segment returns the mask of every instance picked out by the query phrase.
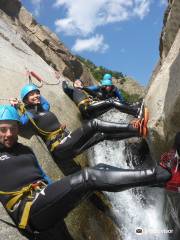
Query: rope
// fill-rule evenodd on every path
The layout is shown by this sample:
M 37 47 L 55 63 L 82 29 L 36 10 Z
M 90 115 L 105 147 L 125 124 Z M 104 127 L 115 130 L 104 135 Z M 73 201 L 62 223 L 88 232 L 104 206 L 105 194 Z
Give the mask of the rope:
M 0 65 L 0 68 L 3 69 L 8 70 L 8 71 L 17 73 L 23 76 L 24 77 L 26 77 L 29 83 L 32 83 L 33 82 L 32 77 L 36 79 L 37 80 L 38 80 L 34 75 L 33 77 L 33 72 L 37 77 L 37 74 L 35 72 L 31 71 L 29 71 L 27 67 L 25 67 L 26 71 L 26 74 L 23 73 L 19 71 L 17 71 L 13 69 L 11 69 L 7 67 Z M 59 72 L 55 70 L 51 67 L 52 70 L 54 71 L 55 77 L 58 81 L 54 83 L 50 83 L 45 80 L 41 78 L 41 84 L 38 86 L 39 85 L 35 84 L 38 88 L 40 88 L 44 85 L 59 85 L 61 81 L 62 80 L 60 79 L 65 80 L 64 76 Z M 41 68 L 43 71 L 45 70 Z M 48 73 L 47 70 L 46 72 Z
M 8 98 L 0 98 L 0 101 L 10 101 L 10 99 Z
M 0 64 L 0 68 L 8 70 L 8 71 L 17 73 L 23 76 L 24 76 L 26 75 L 21 72 L 8 68 L 1 65 Z

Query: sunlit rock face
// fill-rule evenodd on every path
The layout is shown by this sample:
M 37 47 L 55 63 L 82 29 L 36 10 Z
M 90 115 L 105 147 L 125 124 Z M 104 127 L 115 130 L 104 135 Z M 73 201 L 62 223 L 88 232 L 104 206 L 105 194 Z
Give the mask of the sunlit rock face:
M 165 13 L 164 18 L 164 24 L 161 35 L 160 42 L 160 47 L 159 45 L 161 60 L 162 62 L 165 57 L 166 57 L 176 37 L 178 31 L 180 27 L 180 1 L 176 0 L 168 0 L 169 4 Z
M 180 128 L 178 120 L 180 116 L 179 108 L 180 104 L 180 96 L 179 92 L 180 86 L 179 76 L 180 72 L 180 58 L 179 54 L 180 44 L 180 33 L 179 29 L 180 19 L 180 11 L 178 10 L 180 7 L 180 3 L 178 0 L 170 1 L 165 14 L 163 30 L 161 35 L 160 46 L 160 59 L 158 67 L 155 70 L 150 83 L 145 100 L 149 108 L 150 114 L 150 119 L 149 126 L 150 132 L 149 137 L 150 147 L 155 157 L 158 158 L 162 151 L 167 150 L 172 144 L 173 139 L 175 134 Z
M 37 23 L 35 19 L 33 18 L 32 14 L 27 11 L 21 4 L 19 0 L 14 1 L 10 0 L 1 0 L 0 5 L 0 9 L 1 9 L 14 20 L 13 26 L 16 31 L 21 33 L 21 39 L 46 62 L 53 67 L 56 71 L 61 71 L 63 75 L 73 81 L 77 78 L 87 79 L 85 80 L 89 83 L 92 83 L 94 80 L 92 76 L 83 64 L 81 64 L 79 60 L 73 55 L 70 52 L 63 44 L 56 35 L 55 33 L 51 32 L 48 28 Z
M 165 13 L 163 30 L 161 35 L 160 44 L 160 57 L 159 62 L 154 71 L 150 82 L 145 100 L 150 112 L 149 131 L 148 143 L 151 150 L 151 154 L 157 162 L 161 154 L 171 148 L 173 144 L 173 140 L 175 135 L 180 129 L 180 55 L 180 0 L 169 0 L 169 4 Z M 177 193 L 167 193 L 165 201 L 164 214 L 169 229 L 174 231 L 170 234 L 171 239 L 179 239 L 180 235 L 180 224 L 179 197 Z

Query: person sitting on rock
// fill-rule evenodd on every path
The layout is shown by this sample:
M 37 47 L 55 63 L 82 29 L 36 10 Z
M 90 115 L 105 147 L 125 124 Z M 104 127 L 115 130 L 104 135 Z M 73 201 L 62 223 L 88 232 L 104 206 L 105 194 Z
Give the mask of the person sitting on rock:
M 70 87 L 66 81 L 63 81 L 62 86 L 62 87 L 64 91 L 78 107 L 80 111 L 83 118 L 86 119 L 90 119 L 95 118 L 114 108 L 120 111 L 121 112 L 129 114 L 137 118 L 140 112 L 140 105 L 136 106 L 125 104 L 122 96 L 117 88 L 113 85 L 111 80 L 102 80 L 102 86 L 94 86 L 84 87 L 82 81 L 78 79 L 73 82 L 73 87 Z M 103 94 L 100 92 L 104 92 L 106 88 L 108 89 L 109 87 L 113 89 L 111 97 L 108 95 Z
M 45 234 L 59 222 L 61 226 L 59 239 L 72 240 L 65 224 L 64 219 L 72 209 L 74 209 L 84 197 L 88 196 L 94 191 L 98 190 L 114 192 L 122 191 L 137 186 L 156 185 L 170 182 L 173 177 L 171 177 L 171 168 L 166 169 L 166 164 L 153 168 L 140 170 L 130 169 L 123 169 L 104 164 L 99 164 L 93 167 L 84 168 L 84 169 L 71 175 L 64 177 L 60 180 L 53 182 L 46 174 L 40 166 L 36 157 L 32 150 L 28 147 L 18 143 L 18 127 L 20 120 L 18 113 L 14 107 L 9 105 L 0 105 L 0 181 L 0 201 L 20 231 L 27 236 L 31 236 L 31 239 L 48 239 Z
M 87 149 L 103 140 L 121 140 L 126 138 L 135 137 L 146 137 L 147 133 L 148 112 L 146 107 L 144 110 L 144 117 L 140 119 L 135 119 L 127 123 L 121 123 L 107 122 L 96 119 L 92 119 L 85 123 L 79 128 L 70 133 L 65 126 L 60 123 L 55 114 L 51 112 L 49 104 L 45 98 L 40 95 L 40 91 L 35 85 L 31 84 L 27 84 L 22 88 L 21 93 L 21 98 L 24 104 L 25 105 L 20 104 L 19 107 L 21 114 L 21 123 L 25 125 L 29 122 L 33 127 L 37 133 L 41 136 L 45 143 L 48 149 L 51 153 L 54 159 L 59 165 L 65 161 L 67 162 Z M 18 105 L 17 100 L 11 100 L 11 105 Z

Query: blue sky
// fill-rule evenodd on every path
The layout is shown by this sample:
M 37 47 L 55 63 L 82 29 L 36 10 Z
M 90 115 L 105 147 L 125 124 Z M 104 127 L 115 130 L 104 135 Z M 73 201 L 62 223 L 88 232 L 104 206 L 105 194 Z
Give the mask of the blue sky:
M 162 28 L 163 17 L 167 4 L 167 0 L 21 0 L 23 4 L 34 16 L 39 23 L 47 26 L 58 35 L 60 39 L 71 52 L 87 58 L 99 66 L 103 66 L 112 70 L 118 71 L 137 80 L 142 85 L 146 86 L 150 78 L 152 72 L 159 58 L 159 39 Z

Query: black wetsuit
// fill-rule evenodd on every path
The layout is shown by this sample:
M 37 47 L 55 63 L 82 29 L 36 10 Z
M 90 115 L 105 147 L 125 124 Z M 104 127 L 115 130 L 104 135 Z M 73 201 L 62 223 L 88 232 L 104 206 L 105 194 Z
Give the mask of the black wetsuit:
M 70 133 L 66 128 L 63 134 L 58 134 L 53 141 L 46 140 L 46 138 L 38 132 L 36 128 L 35 129 L 45 142 L 49 150 L 50 150 L 53 143 L 58 140 L 60 142 L 56 148 L 52 151 L 50 151 L 55 161 L 61 169 L 65 175 L 75 172 L 77 169 L 77 164 L 71 159 L 73 158 L 81 153 L 90 147 L 104 140 L 121 140 L 127 138 L 140 136 L 138 129 L 133 127 L 131 124 L 124 123 L 120 124 L 121 123 L 115 123 L 107 122 L 96 119 L 93 119 L 81 125 L 83 126 Z M 60 128 L 61 125 L 54 113 L 48 111 L 44 111 L 43 107 L 39 104 L 35 106 L 26 106 L 27 112 L 30 113 L 39 128 L 45 131 L 54 131 Z M 64 169 L 68 169 L 67 171 Z
M 31 208 L 28 225 L 31 230 L 40 232 L 39 239 L 44 239 L 49 240 L 46 236 L 46 231 L 53 227 L 59 222 L 61 227 L 59 236 L 61 240 L 68 240 L 72 239 L 64 223 L 64 219 L 67 215 L 81 200 L 84 197 L 95 190 L 116 191 L 122 191 L 137 186 L 141 186 L 159 184 L 168 181 L 171 175 L 168 171 L 160 167 L 144 170 L 132 170 L 122 169 L 103 164 L 100 164 L 91 168 L 86 168 L 74 174 L 67 176 L 60 180 L 53 183 L 48 183 L 47 187 L 44 187 L 42 192 L 39 193 Z M 27 147 L 17 143 L 13 148 L 9 149 L 1 146 L 0 151 L 0 191 L 16 191 L 31 183 L 35 183 L 39 180 L 43 181 L 47 183 L 47 177 L 43 172 L 39 165 L 33 152 Z M 12 218 L 16 225 L 18 225 L 26 199 L 26 196 L 24 196 L 13 212 L 7 211 Z M 4 206 L 10 198 L 10 197 L 0 195 L 0 200 Z
M 74 102 L 78 107 L 81 113 L 83 118 L 88 119 L 96 118 L 97 117 L 110 110 L 114 108 L 124 113 L 126 113 L 136 117 L 138 116 L 138 107 L 127 105 L 129 104 L 123 104 L 118 100 L 115 99 L 114 91 L 113 90 L 109 93 L 104 91 L 101 91 L 101 87 L 98 92 L 94 92 L 94 91 L 85 87 L 81 88 L 75 88 L 69 87 L 67 83 L 64 81 L 62 85 L 64 91 Z M 90 99 L 90 101 L 87 100 Z

